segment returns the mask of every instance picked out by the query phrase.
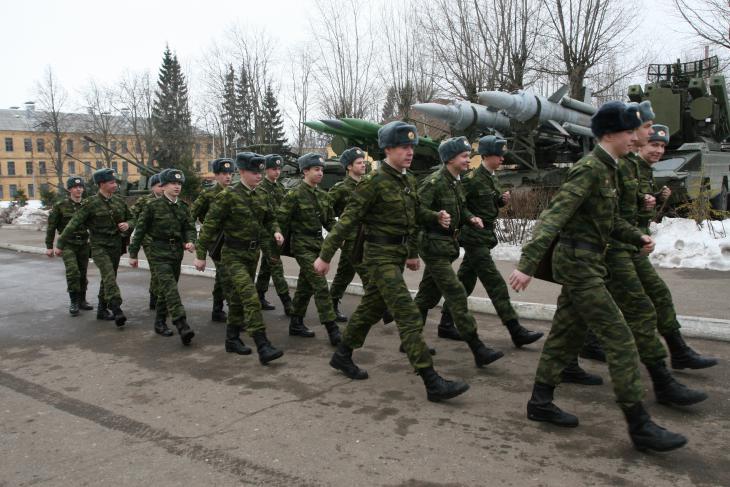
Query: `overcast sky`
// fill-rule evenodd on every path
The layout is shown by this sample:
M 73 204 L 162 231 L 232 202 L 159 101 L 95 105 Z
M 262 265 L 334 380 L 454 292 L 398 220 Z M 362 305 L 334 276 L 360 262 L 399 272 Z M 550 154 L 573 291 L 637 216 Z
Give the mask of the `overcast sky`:
M 35 98 L 35 84 L 41 77 L 47 65 L 51 65 L 60 83 L 74 100 L 91 78 L 103 83 L 114 83 L 125 69 L 136 71 L 148 69 L 156 75 L 166 42 L 176 51 L 185 70 L 194 77 L 196 64 L 205 49 L 220 32 L 233 24 L 265 30 L 276 39 L 281 55 L 307 37 L 310 28 L 309 13 L 314 10 L 310 0 L 231 1 L 227 0 L 182 1 L 134 0 L 112 4 L 95 0 L 28 0 L 4 3 L 0 39 L 3 73 L 0 77 L 0 109 L 20 105 Z M 640 4 L 646 9 L 634 17 L 637 24 L 636 43 L 652 43 L 656 52 L 663 53 L 661 62 L 670 62 L 679 57 L 685 58 L 691 48 L 695 58 L 701 57 L 700 45 L 683 34 L 683 25 L 668 11 L 671 0 L 646 0 Z M 79 102 L 73 101 L 68 108 L 78 109 Z

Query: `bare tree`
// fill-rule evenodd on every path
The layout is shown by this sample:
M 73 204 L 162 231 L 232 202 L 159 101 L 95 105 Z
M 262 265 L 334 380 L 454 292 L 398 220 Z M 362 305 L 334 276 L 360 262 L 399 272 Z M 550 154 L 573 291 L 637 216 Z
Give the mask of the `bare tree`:
M 152 157 L 156 143 L 155 133 L 151 118 L 154 94 L 154 90 L 149 71 L 138 73 L 125 73 L 119 83 L 114 102 L 115 112 L 124 118 L 134 140 L 134 148 L 130 152 L 130 158 L 141 165 L 152 166 Z
M 289 99 L 294 109 L 285 111 L 289 120 L 294 134 L 293 145 L 298 153 L 302 153 L 304 148 L 311 148 L 311 130 L 303 124 L 309 119 L 311 111 L 313 82 L 316 59 L 308 45 L 296 50 L 291 53 L 291 72 Z
M 688 23 L 697 36 L 711 44 L 730 49 L 730 3 L 726 0 L 673 0 L 676 12 Z
M 46 144 L 46 148 L 56 173 L 58 190 L 64 189 L 63 178 L 63 166 L 64 162 L 62 142 L 67 129 L 68 115 L 62 112 L 67 99 L 67 92 L 59 85 L 51 67 L 48 65 L 42 81 L 38 82 L 36 88 L 40 111 L 35 113 L 35 125 L 40 131 L 52 133 L 52 144 Z
M 92 80 L 83 94 L 86 109 L 88 116 L 88 126 L 86 130 L 95 140 L 99 142 L 106 167 L 112 167 L 112 161 L 115 157 L 109 149 L 120 150 L 116 147 L 120 134 L 126 131 L 122 118 L 115 113 L 114 99 L 115 95 L 110 88 L 101 86 Z

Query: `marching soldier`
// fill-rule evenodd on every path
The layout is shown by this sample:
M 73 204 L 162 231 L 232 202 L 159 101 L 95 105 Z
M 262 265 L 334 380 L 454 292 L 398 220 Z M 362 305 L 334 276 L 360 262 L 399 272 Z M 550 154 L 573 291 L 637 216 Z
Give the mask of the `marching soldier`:
M 97 194 L 84 200 L 81 206 L 57 240 L 57 248 L 62 250 L 82 228 L 88 228 L 91 236 L 91 252 L 94 262 L 101 274 L 97 319 L 106 319 L 107 305 L 111 310 L 116 324 L 119 328 L 125 324 L 126 318 L 121 308 L 122 296 L 116 281 L 118 266 L 122 254 L 126 252 L 126 241 L 134 226 L 132 215 L 124 199 L 115 193 L 118 187 L 114 170 L 106 168 L 97 170 L 93 173 L 93 179 L 99 190 Z
M 203 190 L 193 204 L 190 209 L 193 219 L 199 221 L 203 224 L 212 203 L 218 194 L 231 184 L 234 167 L 234 160 L 227 158 L 216 159 L 212 163 L 212 168 L 216 182 L 216 184 L 210 188 Z M 216 271 L 213 290 L 213 307 L 211 315 L 212 322 L 227 322 L 227 315 L 224 309 L 224 301 L 225 291 L 222 286 L 222 278 L 219 269 L 220 260 L 214 260 Z
M 271 344 L 267 337 L 260 305 L 253 280 L 259 257 L 259 249 L 263 246 L 281 245 L 283 240 L 266 192 L 258 188 L 265 166 L 265 159 L 250 152 L 237 154 L 235 162 L 241 178 L 239 182 L 220 192 L 211 206 L 200 232 L 194 265 L 198 271 L 205 271 L 206 248 L 215 251 L 213 245 L 222 231 L 223 236 L 220 260 L 223 280 L 222 286 L 229 289 L 228 294 L 230 298 L 225 345 L 226 352 L 244 355 L 251 354 L 251 349 L 240 340 L 240 332 L 244 327 L 256 343 L 260 362 L 264 365 L 281 357 L 283 353 Z
M 88 263 L 90 255 L 89 234 L 87 228 L 81 227 L 75 234 L 71 235 L 63 251 L 53 247 L 56 231 L 60 234 L 81 206 L 82 202 L 82 196 L 85 190 L 85 184 L 83 179 L 78 177 L 69 177 L 66 186 L 69 194 L 67 198 L 55 204 L 49 215 L 46 236 L 46 256 L 51 257 L 55 255 L 62 256 L 66 272 L 67 288 L 70 300 L 69 311 L 72 316 L 79 316 L 80 309 L 87 310 L 94 309 L 86 300 L 86 293 L 88 284 L 87 275 Z
M 450 226 L 450 216 L 446 211 L 434 212 L 421 206 L 418 198 L 415 178 L 407 169 L 411 164 L 418 139 L 416 127 L 396 120 L 380 128 L 378 132 L 378 142 L 386 156 L 380 167 L 363 178 L 356 188 L 342 216 L 325 240 L 313 268 L 323 276 L 329 269 L 329 261 L 347 236 L 359 225 L 364 225 L 365 238 L 363 260 L 369 279 L 363 298 L 346 326 L 341 341 L 329 364 L 352 379 L 361 380 L 369 378 L 367 372 L 356 365 L 352 359 L 353 349 L 362 347 L 371 327 L 380 320 L 386 307 L 393 313 L 400 337 L 409 360 L 424 382 L 429 400 L 438 401 L 455 397 L 467 391 L 469 387 L 465 382 L 445 380 L 435 372 L 431 355 L 421 334 L 422 320 L 418 308 L 413 301 L 402 274 L 404 266 L 417 271 L 420 265 L 417 248 L 418 222 L 439 223 L 444 229 Z
M 510 274 L 509 283 L 517 292 L 525 289 L 554 240 L 558 240 L 552 255 L 553 277 L 562 287 L 550 333 L 544 345 L 527 411 L 529 419 L 570 427 L 578 426 L 578 417 L 560 410 L 553 402 L 554 389 L 560 382 L 562 370 L 578 353 L 584 339 L 586 326 L 594 331 L 605 349 L 617 400 L 627 420 L 630 439 L 638 450 L 668 451 L 686 445 L 686 438 L 656 425 L 642 405 L 643 390 L 638 367 L 638 354 L 633 336 L 605 283 L 607 272 L 604 255 L 610 237 L 650 252 L 654 246 L 653 240 L 620 218 L 617 211 L 617 181 L 618 159 L 626 155 L 637 138 L 635 130 L 642 124 L 638 110 L 621 102 L 608 102 L 600 107 L 591 119 L 591 128 L 597 140 L 595 149 L 570 169 L 566 180 L 541 216 L 530 242 L 524 246 L 518 267 Z
M 284 276 L 283 264 L 276 248 L 270 253 L 262 247 L 262 258 L 256 282 L 256 286 L 262 309 L 267 310 L 276 309 L 265 298 L 265 294 L 268 289 L 270 278 L 274 282 L 274 287 L 282 303 L 286 315 L 290 317 L 292 304 L 289 292 L 288 285 Z M 266 163 L 265 176 L 260 187 L 269 194 L 272 207 L 276 213 L 283 199 L 286 191 L 282 183 L 278 181 L 280 176 L 284 158 L 277 154 L 265 155 Z
M 193 252 L 195 248 L 196 229 L 188 207 L 179 197 L 185 178 L 183 172 L 175 169 L 165 169 L 159 174 L 160 184 L 163 190 L 163 196 L 149 201 L 142 209 L 129 250 L 131 266 L 136 268 L 138 264 L 137 253 L 145 241 L 147 248 L 145 253 L 156 281 L 158 307 L 170 313 L 173 324 L 178 330 L 183 345 L 189 345 L 195 334 L 188 324 L 178 288 L 182 260 L 184 251 Z M 158 314 L 154 326 L 155 332 L 163 336 L 173 335 L 165 322 L 166 317 Z
M 330 231 L 335 222 L 328 194 L 318 187 L 324 174 L 324 158 L 318 154 L 308 152 L 297 160 L 303 175 L 302 183 L 287 194 L 278 210 L 278 221 L 283 233 L 288 236 L 290 248 L 300 268 L 297 287 L 293 300 L 289 329 L 289 335 L 309 338 L 316 335 L 303 322 L 310 299 L 314 297 L 320 321 L 325 327 L 332 345 L 336 346 L 340 340 L 340 331 L 335 321 L 335 315 L 326 278 L 314 272 L 312 265 L 319 254 L 322 241 L 322 227 Z
M 149 183 L 150 193 L 139 198 L 135 203 L 131 209 L 132 214 L 135 221 L 135 229 L 137 226 L 136 221 L 149 201 L 153 200 L 162 196 L 163 190 L 160 184 L 159 174 L 154 174 L 149 179 Z M 155 310 L 157 305 L 157 290 L 155 276 L 150 268 L 149 302 L 149 310 Z M 148 247 L 147 242 L 143 242 L 142 246 L 147 256 Z M 161 310 L 163 318 L 166 314 L 166 310 Z

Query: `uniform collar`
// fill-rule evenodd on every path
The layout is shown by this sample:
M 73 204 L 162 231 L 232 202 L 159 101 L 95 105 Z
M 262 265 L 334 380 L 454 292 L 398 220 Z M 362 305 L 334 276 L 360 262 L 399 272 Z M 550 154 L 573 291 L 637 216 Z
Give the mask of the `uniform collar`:
M 593 150 L 593 154 L 600 160 L 605 163 L 611 165 L 611 167 L 616 168 L 618 167 L 618 160 L 614 159 L 614 157 L 605 150 L 599 143 L 595 146 Z
M 460 175 L 454 177 L 445 164 L 444 165 L 441 170 L 444 175 L 447 179 L 447 180 L 451 182 L 460 181 Z
M 163 193 L 163 195 L 168 202 L 172 204 L 177 204 L 179 200 L 179 197 L 176 197 L 175 200 L 170 199 L 167 195 Z
M 401 170 L 399 170 L 393 167 L 387 160 L 382 160 L 381 168 L 393 175 L 397 176 L 401 176 L 407 174 L 407 170 L 408 169 L 404 168 Z
M 242 187 L 250 192 L 254 191 L 256 189 L 249 187 L 241 178 L 240 183 L 240 184 Z

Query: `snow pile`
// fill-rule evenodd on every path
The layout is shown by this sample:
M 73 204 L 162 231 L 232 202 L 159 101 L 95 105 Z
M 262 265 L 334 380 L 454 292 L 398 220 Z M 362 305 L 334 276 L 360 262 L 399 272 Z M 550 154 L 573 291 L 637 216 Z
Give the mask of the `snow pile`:
M 706 269 L 726 271 L 730 271 L 730 219 L 719 221 L 703 222 L 701 230 L 692 219 L 672 218 L 664 218 L 660 224 L 651 224 L 651 232 L 656 241 L 656 247 L 650 258 L 655 266 L 670 268 L 687 268 Z
M 494 260 L 505 261 L 512 261 L 517 262 L 520 258 L 522 247 L 521 245 L 517 245 L 506 243 L 497 243 L 499 244 L 490 251 L 491 255 Z
M 42 225 L 47 223 L 50 211 L 37 208 L 33 208 L 29 206 L 27 206 L 18 209 L 18 212 L 12 223 L 15 225 Z
M 42 207 L 42 203 L 41 200 L 28 200 L 26 206 L 33 209 L 38 209 Z M 12 201 L 0 201 L 0 208 L 9 208 L 14 202 Z

